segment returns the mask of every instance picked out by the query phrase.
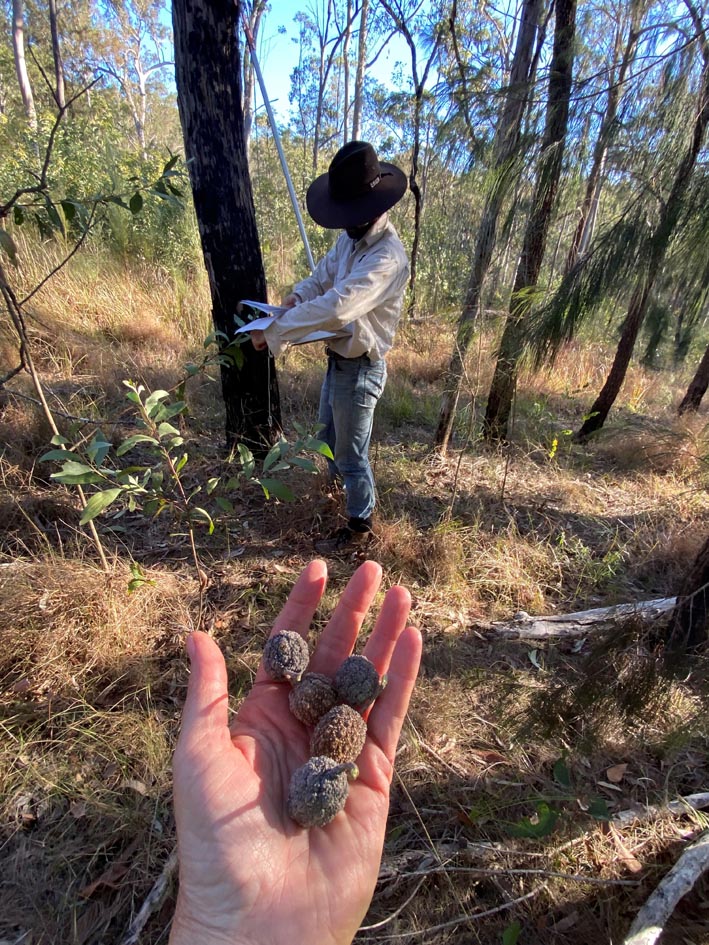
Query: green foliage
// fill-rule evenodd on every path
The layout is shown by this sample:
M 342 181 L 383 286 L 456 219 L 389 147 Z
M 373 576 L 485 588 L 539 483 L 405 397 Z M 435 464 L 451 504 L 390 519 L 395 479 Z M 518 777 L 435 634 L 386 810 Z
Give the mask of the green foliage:
M 230 496 L 250 483 L 259 486 L 265 497 L 289 501 L 294 498 L 291 488 L 276 475 L 295 468 L 314 474 L 317 468 L 310 456 L 318 454 L 332 459 L 330 448 L 302 427 L 297 427 L 298 438 L 292 444 L 282 437 L 264 458 L 258 475 L 253 454 L 243 443 L 238 444 L 224 473 L 201 483 L 188 473 L 189 456 L 182 431 L 174 423 L 186 418 L 187 406 L 183 398 L 184 382 L 177 389 L 183 396 L 174 397 L 166 390 L 147 391 L 142 385 L 125 380 L 126 396 L 140 429 L 114 447 L 98 429 L 89 443 L 71 448 L 64 437 L 53 438 L 54 448 L 39 458 L 41 462 L 60 462 L 60 469 L 50 475 L 52 479 L 65 485 L 98 486 L 88 500 L 81 516 L 81 524 L 86 524 L 118 504 L 110 519 L 115 522 L 127 512 L 139 512 L 152 518 L 166 513 L 187 526 L 189 531 L 201 525 L 211 534 L 220 517 L 234 514 Z M 206 357 L 200 366 L 190 366 L 191 376 L 224 357 L 218 353 Z M 120 461 L 129 454 L 136 456 L 134 462 L 127 466 Z

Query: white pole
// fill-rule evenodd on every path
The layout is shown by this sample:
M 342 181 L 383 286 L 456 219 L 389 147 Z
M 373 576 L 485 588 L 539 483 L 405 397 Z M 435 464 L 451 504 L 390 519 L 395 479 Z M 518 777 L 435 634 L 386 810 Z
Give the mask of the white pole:
M 311 272 L 315 269 L 315 264 L 309 244 L 297 198 L 292 182 L 276 124 L 275 118 L 267 94 L 263 77 L 256 53 L 253 35 L 242 9 L 242 16 L 243 26 L 252 61 L 266 109 L 269 121 L 294 211 L 310 268 Z

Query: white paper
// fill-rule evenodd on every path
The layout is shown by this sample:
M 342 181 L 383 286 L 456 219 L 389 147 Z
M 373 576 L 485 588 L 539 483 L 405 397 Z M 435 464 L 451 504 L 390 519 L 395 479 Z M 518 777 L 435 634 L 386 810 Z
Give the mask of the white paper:
M 271 325 L 274 317 L 276 318 L 290 309 L 280 306 L 275 306 L 255 301 L 243 300 L 242 304 L 247 305 L 259 311 L 267 313 L 267 317 L 256 319 L 236 329 L 236 334 L 258 330 L 263 331 Z M 315 330 L 297 340 L 291 341 L 290 345 L 296 345 L 309 343 L 335 337 L 335 332 L 320 330 Z

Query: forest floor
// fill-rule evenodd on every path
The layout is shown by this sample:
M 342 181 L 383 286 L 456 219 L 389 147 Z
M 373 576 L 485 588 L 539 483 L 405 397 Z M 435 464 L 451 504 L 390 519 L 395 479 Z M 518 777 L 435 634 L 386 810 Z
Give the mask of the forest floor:
M 509 447 L 487 451 L 474 435 L 492 367 L 493 327 L 472 357 L 471 378 L 452 447 L 443 459 L 431 450 L 442 376 L 452 341 L 450 330 L 427 320 L 404 326 L 390 361 L 390 379 L 376 419 L 372 452 L 380 495 L 378 534 L 365 552 L 384 567 L 384 588 L 400 582 L 413 592 L 413 619 L 424 633 L 424 662 L 401 740 L 378 890 L 356 942 L 592 945 L 622 941 L 636 912 L 706 819 L 700 812 L 668 813 L 667 801 L 707 789 L 707 669 L 699 659 L 679 679 L 666 676 L 646 630 L 636 621 L 616 633 L 558 641 L 506 640 L 490 626 L 516 613 L 551 614 L 673 595 L 705 537 L 707 516 L 705 415 L 680 423 L 673 412 L 689 376 L 633 370 L 605 432 L 586 447 L 570 441 L 608 369 L 612 343 L 569 347 L 554 370 L 522 376 Z M 200 585 L 183 528 L 134 515 L 96 520 L 110 565 L 104 573 L 80 519 L 76 493 L 50 480 L 51 464 L 37 462 L 52 437 L 33 402 L 7 393 L 0 404 L 0 941 L 25 945 L 119 943 L 174 847 L 170 765 L 187 679 L 184 636 L 200 609 Z M 71 438 L 94 430 L 62 415 L 103 418 L 102 430 L 117 443 L 126 433 L 114 423 L 126 417 L 121 380 L 128 377 L 153 389 L 175 387 L 207 331 L 205 295 L 136 275 L 102 280 L 79 267 L 38 296 L 27 321 L 37 366 L 63 431 Z M 226 653 L 234 708 L 250 685 L 267 631 L 301 568 L 313 557 L 313 539 L 341 523 L 342 508 L 322 476 L 298 470 L 286 474 L 296 502 L 266 501 L 257 488 L 243 488 L 227 521 L 198 532 L 198 552 L 208 582 L 201 602 L 207 625 Z M 226 468 L 219 384 L 200 375 L 188 386 L 189 414 L 182 422 L 192 482 L 205 482 Z M 295 422 L 313 425 L 324 358 L 317 345 L 291 350 L 278 365 L 287 437 Z M 702 880 L 678 907 L 662 938 L 664 945 L 709 943 L 709 885 Z M 318 627 L 362 557 L 330 560 L 330 579 Z M 144 945 L 167 942 L 174 889 L 143 931 Z M 16 363 L 10 336 L 0 338 L 3 365 Z M 131 564 L 146 581 L 130 594 Z M 9 387 L 32 397 L 27 381 L 19 376 Z M 640 813 L 632 824 L 612 820 L 628 809 Z

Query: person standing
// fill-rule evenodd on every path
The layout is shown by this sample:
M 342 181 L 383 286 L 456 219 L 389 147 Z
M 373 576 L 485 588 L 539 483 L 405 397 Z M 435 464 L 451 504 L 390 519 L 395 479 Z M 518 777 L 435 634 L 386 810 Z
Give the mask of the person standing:
M 333 247 L 317 265 L 312 275 L 298 283 L 284 302 L 287 310 L 263 331 L 252 331 L 251 341 L 258 350 L 268 346 L 275 357 L 291 342 L 296 342 L 316 330 L 332 333 L 327 342 L 328 365 L 320 396 L 319 423 L 324 426 L 320 436 L 332 449 L 331 475 L 342 479 L 346 500 L 347 524 L 330 537 L 316 542 L 315 549 L 322 554 L 346 551 L 363 543 L 372 532 L 376 495 L 369 451 L 375 407 L 384 389 L 387 375 L 386 355 L 392 347 L 409 275 L 409 263 L 404 247 L 386 212 L 406 194 L 407 176 L 395 165 L 379 160 L 371 143 L 353 140 L 338 150 L 327 171 L 311 184 L 306 195 L 307 212 L 322 227 L 344 230 Z

